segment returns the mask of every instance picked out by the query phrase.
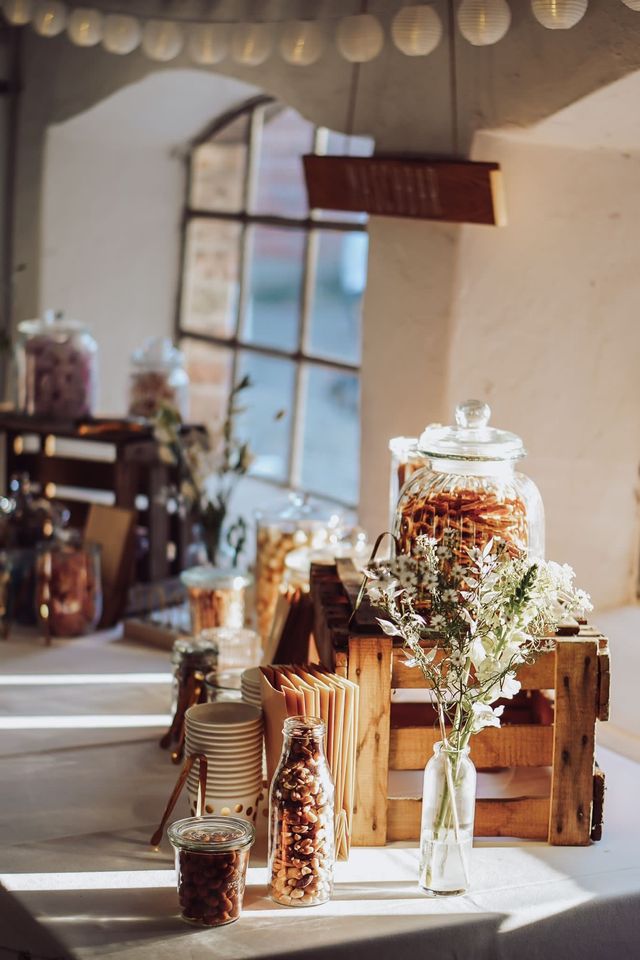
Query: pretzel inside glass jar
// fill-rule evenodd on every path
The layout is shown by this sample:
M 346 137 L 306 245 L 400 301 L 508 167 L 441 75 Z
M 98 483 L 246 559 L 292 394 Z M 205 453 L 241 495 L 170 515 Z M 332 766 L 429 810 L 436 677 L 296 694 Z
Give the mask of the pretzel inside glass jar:
M 433 425 L 425 430 L 419 441 L 420 451 L 429 464 L 411 477 L 400 492 L 393 527 L 400 553 L 412 553 L 418 536 L 425 535 L 440 541 L 448 528 L 457 532 L 457 559 L 462 563 L 468 563 L 468 547 L 483 547 L 492 539 L 502 539 L 512 554 L 524 552 L 533 557 L 544 556 L 544 515 L 541 497 L 535 485 L 529 478 L 515 470 L 515 463 L 527 454 L 520 438 L 514 434 L 489 426 L 490 408 L 479 401 L 467 401 L 456 408 L 456 426 Z

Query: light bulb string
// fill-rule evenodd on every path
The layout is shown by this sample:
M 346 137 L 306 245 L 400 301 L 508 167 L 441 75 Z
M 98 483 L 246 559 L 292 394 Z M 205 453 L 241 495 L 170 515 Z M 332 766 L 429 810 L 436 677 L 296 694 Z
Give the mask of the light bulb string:
M 153 14 L 137 14 L 132 12 L 130 8 L 102 8 L 94 3 L 90 7 L 84 4 L 78 5 L 62 3 L 72 14 L 75 10 L 96 12 L 106 16 L 122 16 L 143 22 L 156 21 L 173 23 L 186 26 L 218 26 L 257 25 L 283 26 L 294 21 L 321 24 L 337 24 L 348 15 L 343 12 L 335 15 L 316 17 L 294 16 L 282 18 L 255 18 L 215 19 L 211 17 L 187 17 L 161 13 Z M 408 5 L 402 0 L 387 0 L 382 11 L 376 11 L 380 16 L 389 16 L 389 12 Z M 435 0 L 428 0 L 422 5 L 431 6 L 436 6 Z
M 360 69 L 361 65 L 358 61 L 353 64 L 347 107 L 346 126 L 345 124 L 346 133 L 349 139 L 349 150 L 350 152 L 354 132 L 357 101 L 360 79 Z M 368 10 L 368 0 L 361 0 L 360 14 L 366 14 Z
M 451 142 L 452 154 L 457 156 L 459 152 L 459 117 L 458 94 L 457 59 L 456 36 L 455 9 L 454 0 L 448 0 L 449 57 L 449 81 L 451 116 Z

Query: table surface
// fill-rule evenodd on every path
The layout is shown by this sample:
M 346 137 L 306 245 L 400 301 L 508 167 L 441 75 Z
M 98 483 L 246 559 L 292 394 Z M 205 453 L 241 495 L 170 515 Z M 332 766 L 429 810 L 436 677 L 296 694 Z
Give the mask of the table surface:
M 157 960 L 296 956 L 385 957 L 403 951 L 442 958 L 588 958 L 640 956 L 640 832 L 637 819 L 640 784 L 638 705 L 628 705 L 628 670 L 618 692 L 614 681 L 614 733 L 597 755 L 607 777 L 604 839 L 588 848 L 561 848 L 514 840 L 476 840 L 472 858 L 472 887 L 464 897 L 427 899 L 416 886 L 418 850 L 415 844 L 397 844 L 380 849 L 353 849 L 349 862 L 337 864 L 335 895 L 330 903 L 302 911 L 275 906 L 266 896 L 264 817 L 249 869 L 243 914 L 239 922 L 213 931 L 186 926 L 178 917 L 172 854 L 166 840 L 156 852 L 148 844 L 178 772 L 156 742 L 168 722 L 169 678 L 167 653 L 126 643 L 113 632 L 44 647 L 35 637 L 24 635 L 0 644 L 0 880 L 26 910 L 24 914 L 9 893 L 0 894 L 0 957 L 17 955 L 20 946 L 47 960 L 70 954 L 82 958 L 117 956 L 121 960 Z M 640 609 L 599 618 L 599 624 L 612 635 L 614 679 L 621 664 L 637 662 Z M 31 929 L 29 915 L 38 916 L 45 930 Z M 187 815 L 183 804 L 175 815 Z M 622 705 L 616 713 L 616 692 Z

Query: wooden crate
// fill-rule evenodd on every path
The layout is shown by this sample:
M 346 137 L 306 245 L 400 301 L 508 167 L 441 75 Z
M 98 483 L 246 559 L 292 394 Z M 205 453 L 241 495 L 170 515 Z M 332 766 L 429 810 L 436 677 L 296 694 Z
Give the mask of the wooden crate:
M 586 623 L 556 638 L 555 649 L 517 672 L 523 690 L 506 709 L 501 728 L 487 728 L 472 739 L 471 757 L 479 769 L 518 767 L 551 767 L 549 796 L 477 800 L 475 836 L 506 836 L 545 841 L 555 845 L 584 845 L 601 838 L 604 776 L 595 763 L 595 721 L 608 719 L 609 691 L 609 655 L 607 639 Z M 313 566 L 311 580 L 315 639 L 321 659 L 328 666 L 360 685 L 360 703 L 353 843 L 360 846 L 419 839 L 421 806 L 420 797 L 388 797 L 388 770 L 422 769 L 432 753 L 433 744 L 441 737 L 427 704 L 393 704 L 392 689 L 426 688 L 427 684 L 419 670 L 407 667 L 401 646 L 382 633 L 365 606 L 348 626 L 360 580 L 348 563 L 339 560 L 336 566 Z

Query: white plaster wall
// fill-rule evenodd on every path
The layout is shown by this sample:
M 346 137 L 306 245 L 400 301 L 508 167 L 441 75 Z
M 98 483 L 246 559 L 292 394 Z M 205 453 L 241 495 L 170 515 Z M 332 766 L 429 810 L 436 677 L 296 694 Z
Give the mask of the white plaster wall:
M 552 558 L 570 562 L 600 608 L 624 603 L 635 596 L 638 543 L 637 477 L 640 458 L 640 345 L 638 261 L 640 234 L 640 155 L 599 150 L 581 151 L 525 144 L 485 135 L 476 143 L 476 156 L 502 162 L 509 206 L 509 225 L 501 230 L 464 226 L 459 248 L 447 395 L 449 410 L 461 397 L 478 396 L 493 405 L 495 423 L 521 434 L 531 454 L 524 466 L 541 488 L 547 511 L 547 553 Z
M 252 87 L 224 78 L 217 78 L 193 71 L 153 75 L 116 93 L 86 113 L 48 129 L 44 165 L 40 283 L 40 309 L 57 308 L 88 325 L 99 343 L 101 381 L 99 410 L 107 414 L 125 413 L 129 353 L 150 336 L 173 335 L 179 266 L 180 224 L 184 200 L 184 146 L 213 118 L 256 93 Z
M 148 147 L 105 144 L 91 140 L 75 140 L 53 131 L 48 142 L 44 201 L 41 291 L 41 307 L 63 308 L 66 314 L 87 324 L 99 342 L 101 375 L 99 411 L 117 415 L 125 412 L 128 356 L 147 336 L 171 334 L 178 264 L 178 234 L 180 217 L 182 170 L 179 160 Z
M 364 306 L 361 388 L 361 454 L 360 521 L 373 537 L 389 528 L 389 438 L 400 435 L 418 435 L 426 422 L 440 419 L 447 414 L 444 403 L 451 303 L 453 297 L 459 226 L 372 216 L 369 225 L 369 264 Z

